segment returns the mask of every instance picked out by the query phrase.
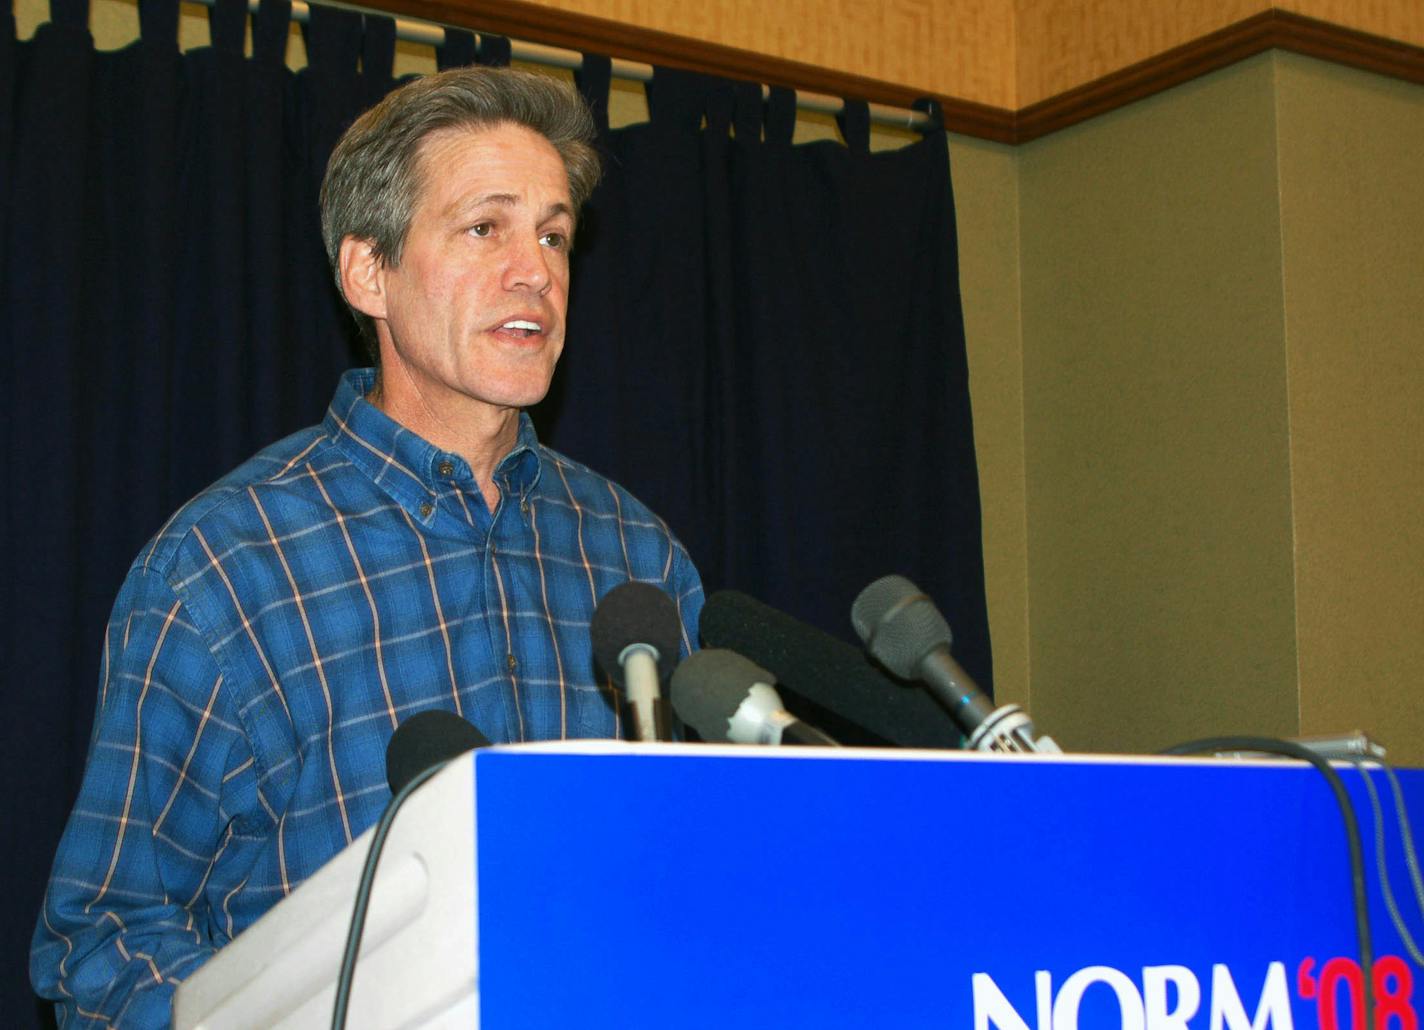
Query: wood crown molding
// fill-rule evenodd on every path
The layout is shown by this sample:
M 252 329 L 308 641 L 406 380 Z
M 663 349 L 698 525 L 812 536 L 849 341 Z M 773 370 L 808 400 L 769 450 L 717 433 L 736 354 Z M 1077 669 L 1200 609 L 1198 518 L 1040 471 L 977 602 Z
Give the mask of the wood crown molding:
M 381 8 L 395 14 L 610 57 L 907 108 L 926 95 L 939 102 L 948 131 L 1007 144 L 1029 142 L 1272 49 L 1288 51 L 1418 84 L 1424 84 L 1424 49 L 1285 11 L 1268 10 L 1193 41 L 1017 111 L 986 105 L 829 69 L 516 0 L 379 0 Z
M 1275 48 L 1419 84 L 1424 84 L 1424 49 L 1284 11 L 1269 10 L 1063 93 L 1016 111 L 1014 143 L 1026 142 L 1066 128 Z

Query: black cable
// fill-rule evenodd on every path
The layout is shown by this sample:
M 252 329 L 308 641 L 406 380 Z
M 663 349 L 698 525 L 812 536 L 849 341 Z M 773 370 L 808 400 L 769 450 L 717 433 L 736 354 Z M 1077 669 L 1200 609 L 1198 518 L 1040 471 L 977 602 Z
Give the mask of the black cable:
M 1359 1025 L 1369 1028 L 1374 1027 L 1373 1009 L 1372 945 L 1370 929 L 1361 833 L 1352 802 L 1339 775 L 1323 757 L 1299 743 L 1275 738 L 1244 736 L 1223 736 L 1190 741 L 1159 751 L 1163 755 L 1190 755 L 1204 752 L 1233 751 L 1252 751 L 1278 754 L 1308 762 L 1324 776 L 1334 793 L 1343 818 L 1348 843 L 1362 978 L 1363 1020 Z
M 344 1030 L 356 960 L 362 936 L 376 869 L 384 845 L 397 813 L 411 794 L 447 765 L 447 760 L 429 767 L 412 778 L 409 782 L 390 802 L 376 825 L 356 892 L 350 926 L 336 984 L 331 1030 Z
M 1385 821 L 1378 793 L 1367 771 L 1366 765 L 1376 765 L 1384 768 L 1397 789 L 1397 780 L 1393 780 L 1391 768 L 1379 758 L 1372 756 L 1355 756 L 1351 760 L 1356 766 L 1368 794 L 1375 823 L 1376 866 L 1380 879 L 1382 897 L 1387 911 L 1409 955 L 1418 964 L 1424 967 L 1424 952 L 1420 949 L 1406 923 L 1395 898 L 1389 879 L 1386 857 Z M 1396 794 L 1396 800 L 1400 802 L 1401 834 L 1406 843 L 1406 861 L 1412 876 L 1417 876 L 1417 865 L 1413 860 L 1411 834 L 1400 796 Z
M 1414 890 L 1416 901 L 1424 915 L 1424 878 L 1421 874 L 1420 863 L 1416 852 L 1408 814 L 1404 801 L 1403 792 L 1392 766 L 1380 759 L 1378 763 L 1384 771 L 1391 785 L 1406 863 Z

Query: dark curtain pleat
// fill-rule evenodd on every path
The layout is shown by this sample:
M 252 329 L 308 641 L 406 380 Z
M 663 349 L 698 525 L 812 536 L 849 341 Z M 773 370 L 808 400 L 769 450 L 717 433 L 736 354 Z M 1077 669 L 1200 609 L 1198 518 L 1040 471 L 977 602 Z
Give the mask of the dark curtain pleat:
M 599 137 L 599 146 L 606 150 L 607 140 L 610 129 L 608 112 L 609 92 L 611 85 L 611 59 L 601 55 L 583 54 L 581 67 L 574 72 L 575 83 L 591 112 Z M 607 163 L 605 154 L 605 168 Z
M 436 47 L 437 70 L 443 70 L 467 66 L 475 63 L 477 54 L 476 39 L 470 31 L 446 27 L 444 43 Z
M 12 194 L 12 168 L 16 85 L 20 77 L 18 65 L 20 56 L 11 0 L 6 0 L 0 19 L 0 285 L 9 279 L 8 263 L 9 215 Z M 0 383 L 14 383 L 10 354 L 11 350 L 10 320 L 0 316 Z M 0 540 L 12 540 L 11 496 L 7 488 L 0 497 Z M 2 418 L 0 422 L 0 453 L 7 461 L 11 451 L 11 418 Z M 0 622 L 8 623 L 9 608 L 8 589 L 0 586 Z M 10 641 L 0 629 L 0 666 L 7 665 L 3 656 L 8 653 Z M 8 299 L 4 287 L 0 286 L 0 299 Z M 0 469 L 0 475 L 9 471 L 8 466 Z
M 0 518 L 7 546 L 0 582 L 0 670 L 10 719 L 3 743 L 8 837 L 0 1009 L 11 1026 L 31 1022 L 26 947 L 55 845 L 82 768 L 101 664 L 102 629 L 127 564 L 178 504 L 268 442 L 320 418 L 340 370 L 364 360 L 327 268 L 316 197 L 331 147 L 356 114 L 391 89 L 395 31 L 391 19 L 314 5 L 305 32 L 308 66 L 296 75 L 286 69 L 290 0 L 264 0 L 251 20 L 252 56 L 244 59 L 245 0 L 219 0 L 210 15 L 212 46 L 178 54 L 176 0 L 141 0 L 142 41 L 117 53 L 95 53 L 87 27 L 88 0 L 52 0 L 51 22 L 20 44 L 9 16 L 0 25 L 0 374 L 8 409 L 0 431 L 7 490 Z M 936 598 L 956 630 L 956 656 L 986 685 L 990 678 L 977 493 L 948 160 L 942 127 L 900 151 L 870 154 L 865 105 L 851 105 L 841 123 L 847 144 L 792 145 L 795 95 L 661 68 L 648 88 L 651 122 L 611 131 L 606 117 L 611 62 L 590 54 L 576 80 L 594 111 L 607 172 L 579 223 L 566 354 L 538 420 L 548 442 L 623 482 L 669 521 L 701 565 L 708 588 L 737 587 L 844 637 L 850 600 L 868 581 L 893 570 L 909 575 Z M 441 63 L 507 63 L 508 39 L 452 34 Z
M 286 232 L 294 279 L 288 292 L 287 323 L 295 328 L 300 348 L 314 347 L 312 354 L 299 353 L 291 366 L 290 403 L 319 412 L 324 409 L 340 371 L 349 366 L 359 352 L 355 326 L 335 286 L 320 237 L 319 195 L 328 157 L 337 140 L 362 110 L 363 83 L 359 68 L 362 45 L 362 16 L 358 12 L 312 4 L 304 31 L 309 65 L 295 76 L 297 120 L 289 134 L 302 165 L 292 179 L 300 188 L 287 190 Z
M 247 299 L 252 289 L 249 226 L 276 225 L 277 212 L 263 209 L 265 197 L 259 196 L 254 210 L 248 176 L 261 176 L 260 191 L 281 190 L 279 158 L 252 137 L 264 127 L 249 120 L 249 104 L 280 121 L 281 111 L 249 94 L 249 71 L 241 49 L 246 10 L 243 0 L 221 0 L 209 15 L 213 47 L 191 53 L 186 58 L 181 187 L 171 199 L 182 226 L 202 226 L 204 231 L 181 234 L 175 307 L 179 345 L 172 348 L 172 413 L 165 421 L 173 454 L 168 467 L 169 496 L 190 496 L 212 479 L 214 466 L 225 467 L 243 460 L 259 429 L 278 431 L 278 420 L 268 407 L 274 395 L 259 392 L 264 383 L 249 374 L 259 361 L 247 346 L 254 337 L 254 312 Z M 285 264 L 280 249 L 262 256 L 269 273 Z M 281 338 L 281 329 L 269 320 L 262 330 Z
M 92 42 L 77 4 L 57 7 L 31 40 L 15 47 L 23 77 L 14 87 L 5 266 L 0 315 L 5 321 L 5 465 L 8 519 L 3 580 L 3 681 L 10 718 L 0 759 L 8 783 L 3 821 L 14 853 L 5 866 L 7 888 L 0 903 L 7 932 L 0 940 L 0 1012 L 34 1013 L 26 978 L 28 943 L 54 847 L 75 790 L 93 698 L 94 651 L 101 638 L 81 614 L 86 587 L 84 558 L 75 551 L 72 533 L 83 487 L 77 471 L 90 461 L 74 425 L 80 397 L 81 338 L 90 319 L 80 308 L 86 289 L 84 269 L 92 213 L 85 188 L 91 110 Z M 87 690 L 75 686 L 85 676 L 91 680 Z
M 698 131 L 708 79 L 660 68 L 648 92 L 649 107 L 659 112 L 652 122 L 610 132 L 605 177 L 583 217 L 576 241 L 568 340 L 555 386 L 536 419 L 553 445 L 617 478 L 675 527 L 711 582 L 719 581 L 711 484 L 715 477 L 707 456 L 714 429 L 706 406 L 707 284 L 703 235 L 706 226 L 702 137 Z
M 511 41 L 506 37 L 483 33 L 479 40 L 479 51 L 475 62 L 481 65 L 493 67 L 505 67 L 510 64 L 512 54 Z
M 365 28 L 361 61 L 362 99 L 361 105 L 362 109 L 372 106 L 385 96 L 394 85 L 393 73 L 396 41 L 395 20 L 389 16 L 366 14 L 364 21 Z
M 243 144 L 242 170 L 227 181 L 228 188 L 239 192 L 247 214 L 244 224 L 242 277 L 246 301 L 242 315 L 249 327 L 245 350 L 250 378 L 250 406 L 246 411 L 254 432 L 271 441 L 292 428 L 283 415 L 305 410 L 292 384 L 301 380 L 294 369 L 306 363 L 299 334 L 292 326 L 287 309 L 298 302 L 298 286 L 276 280 L 294 273 L 296 234 L 288 223 L 288 212 L 298 207 L 304 193 L 300 179 L 300 147 L 294 83 L 284 61 L 292 15 L 290 0 L 262 0 L 252 23 L 253 57 L 244 65 L 241 83 L 246 102 L 241 120 Z M 224 126 L 213 120 L 210 132 L 221 133 Z M 319 350 L 319 341 L 306 341 L 306 346 Z

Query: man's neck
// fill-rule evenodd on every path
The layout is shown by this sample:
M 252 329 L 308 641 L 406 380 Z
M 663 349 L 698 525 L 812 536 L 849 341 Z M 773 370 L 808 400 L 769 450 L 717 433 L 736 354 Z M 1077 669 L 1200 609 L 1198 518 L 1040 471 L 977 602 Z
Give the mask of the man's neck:
M 519 436 L 520 414 L 518 409 L 471 405 L 455 414 L 438 411 L 414 397 L 412 403 L 399 395 L 393 397 L 384 387 L 383 374 L 378 370 L 376 381 L 365 399 L 398 423 L 443 450 L 458 454 L 469 466 L 488 510 L 493 514 L 500 500 L 500 491 L 494 480 L 494 472 L 501 460 L 514 449 Z

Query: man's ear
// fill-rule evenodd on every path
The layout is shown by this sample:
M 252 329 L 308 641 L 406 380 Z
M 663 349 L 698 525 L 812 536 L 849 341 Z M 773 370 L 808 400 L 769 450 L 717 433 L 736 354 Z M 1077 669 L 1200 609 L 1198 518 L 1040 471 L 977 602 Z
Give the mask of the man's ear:
M 374 319 L 386 319 L 386 298 L 384 288 L 385 261 L 376 251 L 373 241 L 348 235 L 342 240 L 338 254 L 339 277 L 344 297 L 351 307 Z

